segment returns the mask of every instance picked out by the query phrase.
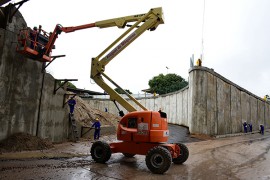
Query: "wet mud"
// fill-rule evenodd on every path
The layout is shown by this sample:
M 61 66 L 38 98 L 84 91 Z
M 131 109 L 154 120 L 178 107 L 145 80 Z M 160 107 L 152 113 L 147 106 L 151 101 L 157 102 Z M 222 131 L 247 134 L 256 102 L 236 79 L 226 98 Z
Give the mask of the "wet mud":
M 186 144 L 190 153 L 189 159 L 184 164 L 178 165 L 172 163 L 170 169 L 162 175 L 153 174 L 148 169 L 145 163 L 145 156 L 137 155 L 132 158 L 126 158 L 121 153 L 113 154 L 108 162 L 104 164 L 95 163 L 92 159 L 89 151 L 91 146 L 90 142 L 69 143 L 57 146 L 53 151 L 56 153 L 63 153 L 72 154 L 78 157 L 67 158 L 52 156 L 52 158 L 46 157 L 46 153 L 54 153 L 47 151 L 43 151 L 44 157 L 42 158 L 9 160 L 11 159 L 2 159 L 0 162 L 0 179 L 141 179 L 225 179 L 269 179 L 270 175 L 269 165 L 270 163 L 270 155 L 269 151 L 270 145 L 270 135 L 267 131 L 263 137 L 258 133 L 203 141 L 193 138 L 189 135 L 188 130 L 182 127 L 174 125 L 170 125 L 171 138 L 169 140 L 170 143 L 182 143 Z M 113 140 L 116 136 L 103 137 L 106 141 Z

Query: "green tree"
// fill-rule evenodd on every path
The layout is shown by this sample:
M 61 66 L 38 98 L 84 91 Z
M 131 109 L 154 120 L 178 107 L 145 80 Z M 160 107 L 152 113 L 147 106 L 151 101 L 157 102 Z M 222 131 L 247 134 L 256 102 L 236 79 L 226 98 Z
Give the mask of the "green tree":
M 148 84 L 150 87 L 150 91 L 154 93 L 154 92 L 161 95 L 164 94 L 177 91 L 187 86 L 188 84 L 188 82 L 180 76 L 175 74 L 170 74 L 162 75 L 164 74 L 159 74 L 159 75 L 154 77 L 150 80 L 149 80 Z
M 68 81 L 66 84 L 67 84 L 67 87 L 75 89 L 77 89 L 77 87 L 72 83 Z M 61 81 L 59 84 L 60 86 L 64 84 L 64 81 Z
M 114 89 L 117 93 L 121 94 L 125 94 L 124 91 L 123 92 L 120 88 L 116 88 Z M 131 92 L 127 89 L 125 89 L 126 92 L 130 94 L 132 94 L 132 92 Z

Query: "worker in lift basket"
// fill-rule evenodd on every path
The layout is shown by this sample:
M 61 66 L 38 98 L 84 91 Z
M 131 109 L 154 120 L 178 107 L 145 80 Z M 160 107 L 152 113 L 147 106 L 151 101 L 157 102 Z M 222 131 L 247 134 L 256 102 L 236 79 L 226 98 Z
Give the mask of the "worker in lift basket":
M 92 125 L 92 127 L 90 127 L 95 129 L 94 134 L 94 140 L 98 140 L 100 136 L 100 130 L 101 124 L 98 117 L 94 120 L 96 120 Z
M 37 36 L 38 32 L 36 25 L 30 33 L 31 44 L 30 47 L 32 49 L 36 48 L 35 47 L 35 41 L 37 40 Z

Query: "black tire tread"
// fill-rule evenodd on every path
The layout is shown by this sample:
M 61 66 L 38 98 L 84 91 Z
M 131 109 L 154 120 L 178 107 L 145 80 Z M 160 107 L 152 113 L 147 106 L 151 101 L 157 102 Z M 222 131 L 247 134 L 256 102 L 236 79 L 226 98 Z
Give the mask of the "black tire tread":
M 189 151 L 186 145 L 180 143 L 176 144 L 180 147 L 180 154 L 177 158 L 173 158 L 173 163 L 178 164 L 182 164 L 188 159 L 189 155 Z
M 110 159 L 111 155 L 111 150 L 109 144 L 103 141 L 97 141 L 95 142 L 94 142 L 91 148 L 91 149 L 90 153 L 91 151 L 92 160 L 93 158 L 95 162 L 100 163 L 104 163 L 108 161 Z M 101 157 L 97 157 L 95 154 L 96 147 L 97 148 L 99 148 L 99 146 L 102 150 L 102 155 Z
M 146 163 L 147 166 L 149 170 L 153 173 L 158 174 L 162 174 L 164 173 L 170 168 L 172 160 L 172 157 L 169 151 L 165 148 L 161 146 L 157 146 L 149 150 L 147 154 L 145 159 Z M 163 164 L 159 167 L 158 168 L 153 166 L 151 162 L 151 157 L 156 153 L 160 154 L 164 159 L 164 160 Z

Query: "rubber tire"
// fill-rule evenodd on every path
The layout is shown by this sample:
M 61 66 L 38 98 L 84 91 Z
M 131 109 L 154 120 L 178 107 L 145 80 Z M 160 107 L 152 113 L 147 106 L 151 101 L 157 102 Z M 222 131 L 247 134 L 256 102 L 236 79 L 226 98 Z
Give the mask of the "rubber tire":
M 111 155 L 111 150 L 109 144 L 105 142 L 101 141 L 98 141 L 94 142 L 91 148 L 91 149 L 90 153 L 91 151 L 92 160 L 93 158 L 95 162 L 100 163 L 104 163 L 108 161 L 110 159 Z
M 176 144 L 180 147 L 180 154 L 177 158 L 173 158 L 173 163 L 177 164 L 181 164 L 183 163 L 188 159 L 189 155 L 189 151 L 187 147 L 186 146 L 186 145 L 179 143 L 180 144 Z
M 170 167 L 172 162 L 172 157 L 169 151 L 165 148 L 161 146 L 157 146 L 149 150 L 147 154 L 145 159 L 146 163 L 147 166 L 149 170 L 153 173 L 158 174 L 162 174 L 166 172 Z
M 134 157 L 136 154 L 124 153 L 122 153 L 125 157 L 130 158 Z

